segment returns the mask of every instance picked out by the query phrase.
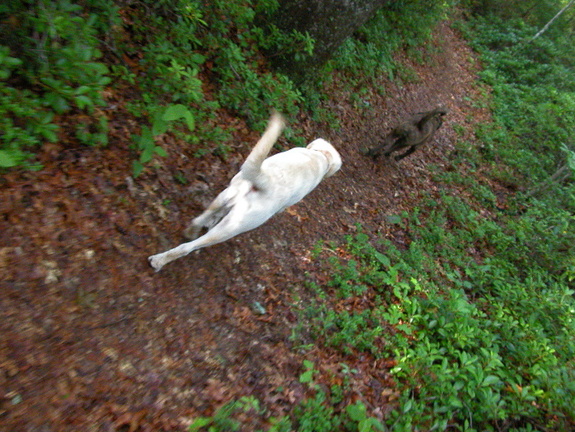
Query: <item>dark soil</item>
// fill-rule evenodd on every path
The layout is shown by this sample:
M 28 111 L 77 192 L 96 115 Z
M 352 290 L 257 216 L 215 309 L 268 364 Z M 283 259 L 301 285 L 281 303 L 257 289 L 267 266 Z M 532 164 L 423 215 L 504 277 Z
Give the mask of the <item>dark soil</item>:
M 488 112 L 471 104 L 480 97 L 475 56 L 448 24 L 442 24 L 433 43 L 433 54 L 419 64 L 406 57 L 401 61 L 415 72 L 416 79 L 400 85 L 381 79 L 386 95 L 368 94 L 354 106 L 344 83 L 335 82 L 331 91 L 338 95 L 329 107 L 342 125 L 337 131 L 302 116 L 298 125 L 308 141 L 320 136 L 330 141 L 342 153 L 344 167 L 299 203 L 253 231 L 171 263 L 156 275 L 148 265 L 146 257 L 180 244 L 185 225 L 226 186 L 259 136 L 235 118 L 221 119 L 236 125 L 236 146 L 226 160 L 210 155 L 196 159 L 188 146 L 166 135 L 163 145 L 170 155 L 135 180 L 130 179 L 132 155 L 127 144 L 136 122 L 120 110 L 110 113 L 110 145 L 105 148 L 70 147 L 59 144 L 47 145 L 39 157 L 45 168 L 39 172 L 15 171 L 0 178 L 0 311 L 0 431 L 183 431 L 195 416 L 212 414 L 220 405 L 245 395 L 255 395 L 276 417 L 288 412 L 308 391 L 298 380 L 304 358 L 313 360 L 323 380 L 343 361 L 359 369 L 350 386 L 378 416 L 393 407 L 394 385 L 388 373 L 393 361 L 375 361 L 364 354 L 347 358 L 330 351 L 295 351 L 289 337 L 298 320 L 292 305 L 302 307 L 310 296 L 306 289 L 306 280 L 324 281 L 326 276 L 309 253 L 319 240 L 340 242 L 345 234 L 355 233 L 358 222 L 369 236 L 382 236 L 402 245 L 408 242 L 403 233 L 385 217 L 412 209 L 425 192 L 435 193 L 442 187 L 433 179 L 438 170 L 450 169 L 449 157 L 457 140 L 473 141 L 474 123 L 488 120 Z M 451 110 L 433 142 L 397 164 L 381 158 L 377 163 L 361 155 L 360 150 L 376 143 L 398 121 L 412 113 L 435 108 L 441 104 Z M 453 131 L 456 124 L 466 131 L 464 136 Z M 252 424 L 250 431 L 266 425 Z

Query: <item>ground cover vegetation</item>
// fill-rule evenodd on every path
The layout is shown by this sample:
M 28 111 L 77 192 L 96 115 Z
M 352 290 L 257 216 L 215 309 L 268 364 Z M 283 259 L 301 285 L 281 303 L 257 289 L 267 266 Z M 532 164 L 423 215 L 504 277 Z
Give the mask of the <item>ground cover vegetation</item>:
M 312 287 L 317 293 L 316 303 L 302 310 L 303 335 L 317 344 L 349 354 L 363 352 L 378 358 L 393 357 L 397 362 L 393 372 L 402 390 L 397 409 L 386 419 L 389 430 L 569 430 L 573 427 L 575 331 L 573 289 L 574 190 L 573 185 L 573 87 L 568 77 L 573 67 L 568 37 L 560 31 L 529 42 L 539 29 L 522 19 L 509 21 L 494 15 L 474 17 L 461 25 L 485 65 L 481 79 L 493 89 L 490 102 L 495 122 L 476 126 L 483 145 L 476 149 L 461 141 L 452 162 L 459 169 L 436 176 L 446 188 L 439 196 L 430 196 L 411 212 L 395 216 L 393 221 L 407 231 L 412 241 L 406 249 L 360 234 L 348 237 L 346 245 L 332 245 L 328 260 L 334 272 L 328 284 Z M 523 190 L 502 209 L 493 191 L 477 178 L 464 173 L 463 165 L 474 171 L 488 169 L 488 176 Z M 369 307 L 343 308 L 337 299 L 370 298 Z M 567 164 L 571 175 L 559 183 L 553 174 Z M 459 187 L 467 190 L 468 194 L 457 193 Z
M 571 430 L 575 419 L 572 408 L 575 396 L 573 359 L 575 322 L 573 247 L 574 242 L 573 123 L 572 53 L 569 47 L 569 29 L 561 26 L 552 33 L 530 41 L 540 28 L 523 19 L 505 20 L 500 15 L 475 16 L 460 25 L 485 64 L 481 79 L 493 89 L 489 102 L 495 122 L 476 126 L 482 145 L 478 148 L 461 141 L 452 162 L 457 169 L 436 175 L 446 188 L 440 195 L 427 197 L 412 212 L 394 216 L 392 220 L 408 233 L 412 243 L 404 249 L 361 233 L 348 237 L 346 244 L 330 246 L 326 259 L 334 273 L 327 285 L 311 287 L 317 292 L 317 302 L 301 311 L 301 338 L 346 354 L 365 352 L 377 359 L 392 357 L 398 363 L 392 370 L 402 390 L 397 409 L 386 419 L 389 430 Z M 466 166 L 472 172 L 487 169 L 488 176 L 522 190 L 503 209 L 490 187 L 462 167 Z M 369 306 L 343 308 L 341 299 L 370 299 Z M 572 167 L 561 183 L 554 174 L 564 166 Z
M 388 217 L 410 240 L 406 247 L 364 234 L 361 229 L 338 243 L 318 244 L 313 253 L 326 275 L 320 281 L 310 277 L 307 289 L 313 300 L 304 307 L 293 299 L 299 319 L 292 336 L 294 347 L 304 355 L 314 349 L 331 350 L 348 357 L 369 356 L 375 362 L 389 362 L 399 392 L 393 396 L 392 412 L 379 413 L 359 396 L 347 403 L 355 369 L 343 363 L 332 386 L 319 385 L 314 362 L 303 360 L 300 379 L 310 393 L 287 417 L 270 419 L 270 431 L 485 430 L 571 430 L 575 425 L 575 290 L 575 201 L 574 170 L 575 88 L 571 77 L 575 61 L 570 44 L 573 28 L 567 13 L 539 38 L 531 39 L 563 2 L 499 2 L 493 0 L 460 5 L 471 13 L 456 24 L 481 57 L 483 71 L 480 78 L 492 93 L 476 103 L 490 105 L 494 122 L 475 126 L 481 147 L 461 140 L 449 160 L 453 170 L 436 173 L 442 191 L 428 194 L 412 211 Z M 210 151 L 226 155 L 232 131 L 215 125 L 214 112 L 225 108 L 261 129 L 272 106 L 290 115 L 309 108 L 321 119 L 330 115 L 321 104 L 331 97 L 320 90 L 333 76 L 343 76 L 357 92 L 375 85 L 381 73 L 397 80 L 410 79 L 409 71 L 394 62 L 393 52 L 402 48 L 419 57 L 434 25 L 456 7 L 446 2 L 393 1 L 343 45 L 314 82 L 296 86 L 288 76 L 270 69 L 262 52 L 274 48 L 308 56 L 314 44 L 305 34 L 289 34 L 258 26 L 255 17 L 278 6 L 273 0 L 258 3 L 219 1 L 140 2 L 137 6 L 107 0 L 15 2 L 0 6 L 3 27 L 0 52 L 0 168 L 38 168 L 32 153 L 44 143 L 65 138 L 75 145 L 107 145 L 106 94 L 112 88 L 135 93 L 125 108 L 143 124 L 133 137 L 134 176 L 166 153 L 156 138 L 168 132 L 194 145 L 198 156 Z M 224 405 L 211 416 L 194 419 L 190 431 L 241 431 L 243 420 L 254 416 L 269 417 L 265 406 L 251 396 Z M 510 199 L 501 203 L 489 182 L 498 182 L 515 191 Z M 65 121 L 72 116 L 82 122 Z
M 287 77 L 267 70 L 260 50 L 269 49 L 309 52 L 314 44 L 305 35 L 281 33 L 271 26 L 266 33 L 253 22 L 259 11 L 273 12 L 278 6 L 275 0 L 259 2 L 256 8 L 250 2 L 200 1 L 118 3 L 108 0 L 92 0 L 79 4 L 70 0 L 56 1 L 13 2 L 1 6 L 0 12 L 4 25 L 0 37 L 2 48 L 0 54 L 3 130 L 0 160 L 0 167 L 33 166 L 30 156 L 43 142 L 65 138 L 88 145 L 106 145 L 107 129 L 105 95 L 108 89 L 130 88 L 134 94 L 125 108 L 144 124 L 132 143 L 138 158 L 134 162 L 134 174 L 138 175 L 154 156 L 166 154 L 155 138 L 169 130 L 198 147 L 198 155 L 208 151 L 226 152 L 231 133 L 213 125 L 213 113 L 222 106 L 248 119 L 251 125 L 261 128 L 272 106 L 288 114 L 295 114 L 302 96 Z M 84 121 L 71 134 L 57 117 L 64 114 L 81 116 Z M 212 82 L 218 85 L 215 98 L 207 100 L 203 87 Z M 201 142 L 218 142 L 218 148 L 203 148 Z

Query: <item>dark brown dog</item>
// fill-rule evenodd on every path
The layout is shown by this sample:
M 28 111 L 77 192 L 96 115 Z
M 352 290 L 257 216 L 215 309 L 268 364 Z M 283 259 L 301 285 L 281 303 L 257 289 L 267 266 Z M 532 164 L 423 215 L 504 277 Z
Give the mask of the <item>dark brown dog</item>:
M 382 152 L 385 157 L 389 157 L 391 153 L 405 148 L 409 148 L 405 153 L 395 156 L 394 159 L 398 161 L 413 153 L 419 147 L 430 140 L 443 123 L 443 116 L 449 113 L 447 109 L 441 107 L 434 110 L 415 114 L 408 120 L 395 127 L 385 138 L 383 143 L 367 151 L 366 155 L 377 159 Z

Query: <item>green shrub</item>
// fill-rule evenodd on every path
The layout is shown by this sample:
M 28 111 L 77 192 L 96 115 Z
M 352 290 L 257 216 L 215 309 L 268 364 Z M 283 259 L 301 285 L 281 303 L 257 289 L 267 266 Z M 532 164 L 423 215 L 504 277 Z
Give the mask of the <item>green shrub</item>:
M 55 113 L 46 110 L 39 110 L 38 107 L 41 103 L 40 99 L 30 91 L 16 89 L 6 82 L 10 77 L 15 69 L 21 67 L 22 60 L 10 56 L 8 47 L 0 47 L 0 127 L 3 132 L 0 143 L 0 167 L 8 168 L 25 164 L 33 148 L 41 144 L 42 140 L 56 141 L 57 126 L 51 123 Z
M 498 153 L 504 163 L 516 169 L 519 175 L 537 182 L 542 181 L 561 159 L 561 147 L 570 142 L 571 131 L 575 126 L 575 88 L 573 80 L 569 79 L 571 66 L 575 60 L 567 38 L 561 37 L 551 40 L 544 35 L 532 42 L 527 41 L 537 32 L 537 28 L 529 26 L 519 19 L 505 20 L 490 18 L 479 18 L 462 27 L 475 47 L 481 54 L 486 66 L 481 76 L 493 89 L 494 114 L 506 137 L 504 142 L 487 143 L 490 147 L 499 146 Z M 496 132 L 501 135 L 501 129 Z
M 189 432 L 198 432 L 207 428 L 210 432 L 228 432 L 240 430 L 241 422 L 235 419 L 234 415 L 239 412 L 245 413 L 249 413 L 253 415 L 261 415 L 263 412 L 260 406 L 260 401 L 253 397 L 245 396 L 236 401 L 232 401 L 221 406 L 212 417 L 199 417 L 189 426 Z M 275 429 L 279 431 L 281 429 Z
M 217 125 L 216 116 L 218 109 L 227 109 L 248 120 L 249 124 L 262 131 L 273 108 L 290 115 L 297 113 L 302 100 L 299 92 L 288 78 L 280 74 L 267 70 L 261 51 L 275 44 L 298 45 L 297 40 L 306 38 L 301 35 L 285 35 L 276 30 L 272 38 L 265 38 L 263 29 L 254 22 L 257 13 L 263 10 L 273 11 L 278 6 L 274 0 L 263 2 L 239 2 L 220 1 L 205 2 L 183 0 L 176 2 L 151 6 L 157 11 L 153 16 L 136 14 L 135 29 L 144 46 L 142 65 L 147 71 L 141 83 L 142 101 L 133 104 L 134 113 L 148 120 L 153 128 L 157 122 L 155 115 L 177 104 L 184 106 L 195 120 L 196 127 L 193 134 L 183 132 L 176 124 L 163 131 L 174 133 L 194 146 L 194 154 L 198 156 L 210 151 L 225 155 L 228 151 L 227 143 L 231 138 L 231 134 Z M 134 173 L 141 172 L 144 164 L 151 161 L 149 156 L 159 148 L 148 135 L 136 137 L 135 148 L 142 153 L 134 165 Z M 203 89 L 207 75 L 215 85 L 215 100 L 206 100 Z M 200 147 L 201 143 L 208 143 L 207 147 Z
M 334 413 L 334 409 L 326 403 L 326 396 L 324 392 L 318 391 L 314 398 L 305 399 L 301 404 L 294 409 L 294 416 L 297 420 L 297 432 L 330 432 L 338 429 L 341 422 L 339 418 Z
M 572 337 L 575 331 L 575 303 L 570 289 L 542 265 L 532 266 L 528 270 L 509 247 L 534 248 L 529 243 L 534 237 L 528 233 L 520 237 L 510 234 L 523 232 L 527 226 L 509 226 L 504 228 L 480 218 L 461 201 L 445 196 L 432 212 L 423 211 L 411 217 L 418 222 L 408 224 L 413 242 L 409 250 L 400 252 L 387 243 L 388 251 L 384 256 L 371 245 L 364 234 L 349 238 L 347 248 L 354 256 L 352 265 L 338 265 L 333 278 L 337 287 L 347 278 L 354 284 L 359 278 L 371 293 L 392 293 L 392 297 L 382 295 L 369 310 L 335 312 L 326 296 L 302 316 L 317 337 L 316 343 L 327 345 L 349 355 L 350 346 L 378 357 L 393 354 L 398 363 L 392 371 L 403 388 L 399 410 L 387 419 L 392 430 L 443 429 L 455 423 L 466 429 L 491 430 L 500 425 L 519 425 L 536 419 L 562 431 L 574 421 L 569 407 L 575 400 L 575 388 L 572 384 L 575 366 L 571 360 L 575 347 Z M 478 262 L 467 253 L 480 238 L 484 261 Z M 410 265 L 418 255 L 422 260 L 425 255 L 436 258 L 424 267 Z M 438 242 L 450 252 L 442 254 L 436 246 Z M 439 237 L 429 236 L 433 229 Z
M 434 27 L 445 15 L 450 6 L 450 2 L 439 1 L 423 2 L 415 0 L 396 1 L 381 7 L 370 21 L 344 42 L 338 53 L 334 57 L 327 66 L 328 70 L 337 70 L 342 71 L 353 81 L 374 84 L 376 79 L 382 75 L 386 75 L 390 78 L 394 78 L 400 71 L 400 65 L 395 63 L 393 56 L 396 51 L 401 48 L 410 48 L 414 56 L 417 52 L 414 48 L 419 48 L 430 39 Z
M 62 0 L 57 2 L 39 1 L 29 5 L 25 2 L 13 2 L 0 6 L 0 17 L 3 22 L 13 23 L 2 27 L 0 38 L 4 45 L 0 47 L 0 111 L 4 133 L 0 142 L 0 167 L 10 167 L 26 164 L 31 152 L 45 140 L 56 141 L 58 128 L 54 122 L 54 116 L 76 110 L 87 111 L 90 115 L 91 122 L 77 129 L 77 138 L 88 145 L 107 144 L 107 120 L 97 107 L 105 104 L 101 92 L 112 80 L 107 76 L 108 68 L 98 60 L 102 55 L 99 49 L 98 33 L 109 26 L 108 18 L 112 17 L 115 10 L 110 1 L 96 0 L 87 3 L 88 13 L 80 6 L 68 0 Z
M 574 60 L 565 40 L 540 38 L 528 47 L 521 45 L 535 30 L 519 21 L 480 19 L 473 22 L 469 33 L 486 63 L 482 78 L 491 86 L 495 123 L 478 125 L 475 133 L 482 142 L 478 149 L 461 143 L 452 164 L 467 169 L 466 174 L 455 172 L 438 173 L 435 180 L 444 184 L 445 192 L 427 196 L 408 214 L 390 216 L 387 221 L 403 230 L 411 242 L 400 250 L 389 241 L 381 241 L 376 248 L 362 231 L 346 240 L 344 259 L 330 257 L 324 262 L 332 278 L 322 286 L 314 286 L 318 298 L 301 312 L 300 338 L 311 336 L 317 346 L 325 346 L 347 356 L 360 352 L 375 358 L 393 356 L 398 363 L 392 370 L 401 391 L 399 408 L 385 419 L 389 428 L 395 431 L 460 429 L 465 430 L 571 430 L 575 423 L 574 406 L 575 301 L 573 295 L 573 276 L 575 191 L 569 175 L 545 184 L 544 194 L 508 196 L 506 207 L 500 207 L 499 197 L 484 178 L 480 182 L 471 174 L 481 168 L 494 180 L 518 188 L 537 187 L 561 167 L 572 162 L 573 81 L 564 79 Z M 464 186 L 470 192 L 465 199 L 453 192 L 452 188 Z M 361 298 L 361 302 L 350 302 L 342 309 L 342 300 Z
M 272 26 L 265 31 L 254 23 L 256 14 L 277 9 L 277 1 L 245 2 L 180 0 L 176 2 L 144 2 L 144 7 L 125 10 L 124 15 L 129 14 L 130 26 L 121 30 L 120 12 L 111 0 L 91 0 L 80 4 L 72 0 L 49 1 L 39 0 L 30 6 L 23 1 L 0 6 L 0 17 L 3 22 L 19 24 L 0 32 L 0 42 L 5 42 L 0 51 L 0 100 L 3 126 L 7 132 L 2 138 L 0 150 L 0 167 L 20 166 L 44 140 L 58 140 L 55 115 L 86 110 L 91 121 L 77 126 L 75 136 L 79 141 L 90 145 L 107 143 L 108 119 L 98 107 L 104 105 L 103 90 L 112 83 L 110 76 L 115 77 L 115 84 L 121 87 L 124 82 L 140 91 L 140 97 L 133 98 L 130 104 L 133 113 L 149 124 L 135 140 L 134 148 L 139 154 L 133 172 L 139 173 L 152 154 L 166 153 L 155 143 L 153 130 L 159 123 L 156 115 L 176 105 L 183 105 L 198 127 L 191 133 L 189 128 L 181 129 L 176 121 L 163 132 L 175 133 L 195 146 L 214 138 L 211 148 L 196 148 L 197 155 L 214 150 L 225 154 L 230 134 L 215 125 L 216 112 L 222 107 L 236 112 L 247 119 L 252 126 L 262 130 L 272 107 L 290 115 L 297 113 L 302 100 L 301 94 L 287 77 L 267 69 L 262 51 L 274 47 L 310 53 L 314 42 L 307 35 L 282 33 Z M 118 60 L 124 55 L 141 57 L 140 66 L 146 72 L 134 74 L 129 65 Z M 206 75 L 216 84 L 216 100 L 205 100 L 204 89 Z M 109 68 L 101 60 L 100 48 L 103 42 L 117 60 Z

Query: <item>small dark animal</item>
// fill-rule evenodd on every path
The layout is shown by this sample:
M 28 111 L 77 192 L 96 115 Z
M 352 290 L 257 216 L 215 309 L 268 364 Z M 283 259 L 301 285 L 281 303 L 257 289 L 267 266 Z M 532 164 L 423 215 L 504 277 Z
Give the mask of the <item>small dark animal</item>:
M 443 123 L 443 116 L 449 113 L 447 109 L 442 107 L 429 111 L 415 114 L 408 120 L 395 127 L 385 138 L 383 143 L 367 151 L 366 155 L 377 159 L 382 152 L 385 157 L 389 157 L 391 153 L 408 147 L 408 150 L 402 154 L 395 156 L 394 159 L 398 161 L 413 153 L 421 145 L 430 140 Z

